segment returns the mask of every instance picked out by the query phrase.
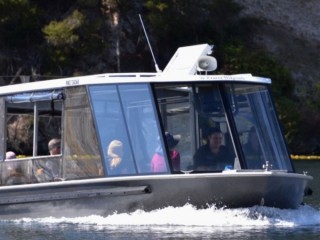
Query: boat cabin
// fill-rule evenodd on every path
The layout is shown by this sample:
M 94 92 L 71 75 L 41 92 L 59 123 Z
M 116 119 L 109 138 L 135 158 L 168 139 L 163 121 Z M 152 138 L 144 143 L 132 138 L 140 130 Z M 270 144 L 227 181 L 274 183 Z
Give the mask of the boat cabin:
M 289 156 L 269 90 L 270 79 L 255 77 L 249 74 L 228 76 L 222 75 L 197 75 L 187 74 L 179 76 L 168 71 L 163 73 L 141 74 L 107 74 L 60 79 L 0 87 L 0 123 L 1 185 L 25 184 L 95 178 L 114 178 L 126 176 L 170 174 L 221 172 L 231 170 L 267 170 L 272 169 L 295 172 Z M 212 166 L 202 168 L 196 165 L 194 159 L 197 150 L 208 143 L 208 137 L 213 129 L 219 130 L 219 144 L 223 145 L 227 155 L 224 160 Z M 166 133 L 170 133 L 173 137 L 179 135 L 178 143 L 174 147 L 179 154 L 179 161 L 173 162 Z M 152 162 L 157 153 L 159 167 L 153 169 Z M 53 138 L 54 146 L 47 146 Z M 51 153 L 52 147 L 56 148 L 56 152 Z

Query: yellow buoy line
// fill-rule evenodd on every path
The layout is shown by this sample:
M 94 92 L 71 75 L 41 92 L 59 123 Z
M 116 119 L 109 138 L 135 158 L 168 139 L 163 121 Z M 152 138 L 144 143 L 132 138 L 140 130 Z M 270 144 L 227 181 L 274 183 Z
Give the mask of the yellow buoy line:
M 320 160 L 320 156 L 314 155 L 291 155 L 291 158 L 294 160 Z

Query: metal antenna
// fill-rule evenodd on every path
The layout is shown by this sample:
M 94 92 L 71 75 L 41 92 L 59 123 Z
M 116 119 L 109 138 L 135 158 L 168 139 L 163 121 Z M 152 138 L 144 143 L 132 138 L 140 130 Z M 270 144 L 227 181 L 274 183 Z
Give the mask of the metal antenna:
M 152 55 L 153 60 L 155 65 L 155 68 L 158 73 L 161 72 L 161 71 L 158 66 L 155 59 L 152 49 L 151 45 L 150 44 L 148 36 L 146 32 L 142 18 L 140 14 L 139 13 L 139 17 L 144 31 L 144 33 L 146 37 L 147 42 Z

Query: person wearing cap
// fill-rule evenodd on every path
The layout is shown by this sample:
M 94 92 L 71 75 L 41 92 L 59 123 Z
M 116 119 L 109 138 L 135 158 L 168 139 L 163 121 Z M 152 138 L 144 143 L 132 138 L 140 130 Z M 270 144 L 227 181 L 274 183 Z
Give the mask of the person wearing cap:
M 210 171 L 223 170 L 226 166 L 230 165 L 234 166 L 232 162 L 234 157 L 232 155 L 224 145 L 222 145 L 223 135 L 220 129 L 212 127 L 208 130 L 207 139 L 207 144 L 200 147 L 196 152 L 194 156 L 194 169 L 200 171 Z
M 169 148 L 170 158 L 172 165 L 172 166 L 175 171 L 179 171 L 180 169 L 180 154 L 175 148 L 179 142 L 181 137 L 180 135 L 171 135 L 170 133 L 166 132 L 165 134 L 168 147 Z M 154 172 L 166 172 L 167 168 L 165 162 L 162 149 L 163 148 L 159 147 L 154 155 L 151 162 L 151 171 Z
M 171 135 L 170 133 L 166 133 L 166 138 L 170 154 L 170 159 L 174 170 L 176 171 L 180 171 L 180 154 L 175 148 L 178 144 L 181 138 L 181 136 L 179 135 Z
M 61 153 L 61 140 L 56 138 L 54 138 L 50 140 L 48 144 L 48 147 L 50 155 L 56 155 Z

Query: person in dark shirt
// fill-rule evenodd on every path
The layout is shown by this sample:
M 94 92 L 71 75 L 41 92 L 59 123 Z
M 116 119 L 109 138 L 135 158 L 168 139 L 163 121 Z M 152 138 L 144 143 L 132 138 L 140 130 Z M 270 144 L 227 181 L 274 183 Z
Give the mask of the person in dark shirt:
M 194 170 L 199 171 L 216 171 L 223 170 L 227 167 L 228 168 L 232 168 L 234 164 L 233 165 L 234 159 L 234 153 L 227 149 L 226 146 L 222 145 L 223 135 L 219 128 L 210 128 L 208 132 L 207 143 L 206 145 L 200 147 L 196 152 L 194 156 Z

